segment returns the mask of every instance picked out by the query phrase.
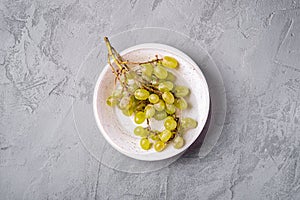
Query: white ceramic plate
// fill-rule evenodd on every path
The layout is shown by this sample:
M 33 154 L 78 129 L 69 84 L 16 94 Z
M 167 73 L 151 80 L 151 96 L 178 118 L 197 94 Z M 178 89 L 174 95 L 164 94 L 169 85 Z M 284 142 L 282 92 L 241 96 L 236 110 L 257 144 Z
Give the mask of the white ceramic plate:
M 181 149 L 176 149 L 171 145 L 161 152 L 157 152 L 153 149 L 146 151 L 142 149 L 139 144 L 140 138 L 133 134 L 133 130 L 137 125 L 133 122 L 133 118 L 125 117 L 118 108 L 112 108 L 106 105 L 106 100 L 113 90 L 114 81 L 114 77 L 109 66 L 105 66 L 98 79 L 94 90 L 93 105 L 94 114 L 98 127 L 106 140 L 111 145 L 117 150 L 125 155 L 135 159 L 149 161 L 162 160 L 176 155 L 186 150 L 197 138 L 200 134 L 206 122 L 210 106 L 210 102 L 208 86 L 204 76 L 200 69 L 192 59 L 182 52 L 177 49 L 166 45 L 154 43 L 147 43 L 131 47 L 121 52 L 121 56 L 127 60 L 139 62 L 155 58 L 155 55 L 162 57 L 166 55 L 171 56 L 177 59 L 179 63 L 179 68 L 168 70 L 175 74 L 177 78 L 175 82 L 178 85 L 184 85 L 190 88 L 190 95 L 186 99 L 189 105 L 188 109 L 184 110 L 181 117 L 190 117 L 197 120 L 198 124 L 197 128 L 189 130 L 184 134 L 185 144 Z M 163 128 L 162 122 L 157 122 L 153 124 L 154 128 Z

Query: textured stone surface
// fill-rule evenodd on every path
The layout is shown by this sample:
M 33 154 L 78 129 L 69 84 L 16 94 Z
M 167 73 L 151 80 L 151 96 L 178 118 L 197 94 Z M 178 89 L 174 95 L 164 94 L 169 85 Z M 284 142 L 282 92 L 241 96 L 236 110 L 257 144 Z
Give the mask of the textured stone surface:
M 300 34 L 300 2 L 296 0 L 258 0 L 254 1 L 242 0 L 201 1 L 161 0 L 144 1 L 136 0 L 117 1 L 75 0 L 58 1 L 2 0 L 0 4 L 0 199 L 250 199 L 300 199 Z M 223 76 L 227 98 L 227 117 L 222 135 L 213 151 L 204 159 L 193 157 L 183 157 L 170 166 L 159 171 L 145 174 L 129 174 L 107 168 L 96 161 L 84 150 L 75 131 L 72 119 L 71 99 L 84 98 L 86 87 L 79 88 L 79 96 L 72 87 L 77 70 L 92 46 L 104 35 L 112 35 L 129 28 L 152 26 L 163 27 L 178 31 L 204 43 L 216 62 Z

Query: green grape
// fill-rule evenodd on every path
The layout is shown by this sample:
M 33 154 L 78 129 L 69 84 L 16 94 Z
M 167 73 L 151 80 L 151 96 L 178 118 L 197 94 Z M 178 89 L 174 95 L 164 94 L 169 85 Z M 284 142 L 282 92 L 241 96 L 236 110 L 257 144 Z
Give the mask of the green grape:
M 141 135 L 141 137 L 149 137 L 147 136 L 151 133 L 150 132 L 149 130 L 145 128 L 145 130 L 144 134 Z
M 176 100 L 175 98 L 174 105 L 181 110 L 183 110 L 187 108 L 188 106 L 187 102 L 182 98 L 177 98 Z
M 134 79 L 136 77 L 136 73 L 134 71 L 130 71 L 126 73 L 126 78 L 130 80 Z
M 140 111 L 136 113 L 134 117 L 134 119 L 135 123 L 140 124 L 144 122 L 146 118 L 145 115 L 145 113 Z
M 150 77 L 152 76 L 153 70 L 153 65 L 151 63 L 148 63 L 140 65 L 142 66 L 142 72 L 145 76 Z
M 155 76 L 152 76 L 151 84 L 156 85 L 160 83 L 160 79 Z
M 173 73 L 169 72 L 168 73 L 168 74 L 165 80 L 174 82 L 176 78 L 176 77 Z
M 162 142 L 166 142 L 169 141 L 169 140 L 172 136 L 172 132 L 168 130 L 163 130 L 159 135 L 159 137 Z
M 178 65 L 178 63 L 176 59 L 172 57 L 168 56 L 164 56 L 162 61 L 162 65 L 169 68 L 176 68 Z
M 166 112 L 169 114 L 174 114 L 176 112 L 176 108 L 174 104 L 166 104 Z
M 150 136 L 151 139 L 155 141 L 158 141 L 159 140 L 159 136 L 156 134 L 152 133 Z
M 168 117 L 167 117 L 164 123 L 164 125 L 166 129 L 172 131 L 170 130 L 174 130 L 177 126 L 177 123 L 174 119 L 174 118 L 170 116 Z
M 134 130 L 134 134 L 137 136 L 141 136 L 145 134 L 145 129 L 141 126 L 137 126 Z
M 123 90 L 122 93 L 121 97 L 122 96 L 123 97 L 132 95 L 126 90 Z
M 167 77 L 168 73 L 168 71 L 162 66 L 158 64 L 157 65 L 154 69 L 154 74 L 157 78 L 161 79 L 165 79 Z
M 152 144 L 150 142 L 147 138 L 143 138 L 140 140 L 140 144 L 141 148 L 145 150 L 149 150 L 150 149 Z
M 183 86 L 175 86 L 174 91 L 175 96 L 178 97 L 184 97 L 188 95 L 189 93 L 189 89 L 187 87 Z
M 133 98 L 131 108 L 133 108 L 133 109 L 136 113 L 136 108 L 138 104 L 138 102 L 140 102 L 138 99 L 137 101 L 133 95 L 133 97 L 132 100 Z
M 107 105 L 113 107 L 118 104 L 118 102 L 117 98 L 113 97 L 114 96 L 109 96 L 106 101 Z
M 165 119 L 167 117 L 167 113 L 164 111 L 159 111 L 161 112 L 156 112 L 154 116 L 153 115 L 154 119 L 155 119 L 159 121 Z
M 159 84 L 166 81 L 165 79 L 158 79 L 158 84 Z
M 180 120 L 180 126 L 184 129 L 189 129 L 196 128 L 198 123 L 197 122 L 197 121 L 191 118 L 184 118 Z
M 132 101 L 130 96 L 123 96 L 120 101 L 119 104 L 119 108 L 122 110 L 128 110 L 131 106 Z
M 153 105 L 149 104 L 145 107 L 145 109 L 144 110 L 146 118 L 152 118 L 153 117 L 155 113 L 155 109 Z
M 172 90 L 174 85 L 173 84 L 172 82 L 168 81 L 163 81 L 165 82 L 161 82 L 158 87 L 159 90 L 163 92 L 171 91 Z
M 130 97 L 129 105 L 131 109 L 136 102 L 136 100 L 134 96 L 132 94 Z
M 137 89 L 134 93 L 135 98 L 139 100 L 146 100 L 149 96 L 150 95 L 148 91 L 144 89 Z
M 155 85 L 159 84 L 159 79 L 152 79 L 151 82 L 151 84 Z M 152 78 L 153 78 L 153 77 L 152 76 Z
M 184 144 L 184 140 L 183 137 L 179 136 L 176 136 L 173 140 L 173 147 L 177 149 L 181 148 Z
M 154 94 L 150 94 L 150 96 L 148 98 L 149 102 L 154 104 L 158 102 L 159 100 L 159 96 L 158 95 L 153 93 Z
M 150 78 L 153 78 L 146 75 L 143 73 L 142 74 L 142 78 L 148 82 L 151 82 L 152 79 Z
M 154 108 L 158 111 L 163 111 L 165 109 L 165 105 L 164 101 L 160 99 L 157 103 L 154 104 Z
M 168 91 L 166 93 L 165 91 L 162 95 L 162 99 L 168 104 L 173 104 L 174 102 L 174 97 L 172 93 Z
M 124 115 L 129 117 L 130 116 L 133 114 L 133 108 L 132 107 L 128 109 L 123 109 L 122 112 Z
M 130 84 L 128 87 L 128 91 L 131 93 L 133 93 L 138 89 L 138 85 L 135 83 Z
M 161 141 L 157 141 L 154 145 L 154 149 L 158 152 L 160 152 L 165 149 L 166 146 L 165 143 L 164 143 Z
M 121 89 L 117 89 L 112 92 L 112 96 L 116 98 L 120 98 L 122 95 L 122 90 Z
M 134 130 L 134 134 L 141 137 L 147 137 L 147 136 L 149 133 L 149 131 L 141 126 L 137 126 Z

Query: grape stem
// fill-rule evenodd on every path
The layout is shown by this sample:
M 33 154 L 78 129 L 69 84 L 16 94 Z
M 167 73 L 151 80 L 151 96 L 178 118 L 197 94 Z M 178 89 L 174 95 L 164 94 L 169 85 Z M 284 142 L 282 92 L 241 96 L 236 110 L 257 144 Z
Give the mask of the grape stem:
M 161 94 L 163 93 L 158 90 L 156 90 L 151 87 L 146 85 L 147 84 L 142 84 L 142 88 L 146 89 L 160 96 L 163 95 Z
M 150 131 L 151 129 L 150 124 L 150 120 L 147 118 L 146 120 L 148 128 L 149 128 Z
M 117 80 L 119 81 L 124 89 L 127 90 L 127 84 L 126 82 L 121 80 L 120 77 L 121 76 L 123 75 L 125 79 L 126 80 L 126 74 L 129 70 L 129 67 L 126 65 L 129 64 L 137 64 L 141 65 L 142 64 L 153 63 L 158 62 L 162 60 L 161 58 L 158 58 L 158 55 L 155 55 L 156 58 L 152 60 L 143 62 L 136 62 L 124 61 L 123 59 L 117 51 L 112 47 L 110 42 L 108 38 L 104 36 L 104 40 L 108 51 L 108 63 L 111 68 L 112 71 L 116 78 L 115 79 L 115 86 Z M 137 80 L 143 88 L 144 88 L 159 95 L 163 95 L 162 94 L 155 86 L 148 86 L 141 81 L 142 80 Z M 111 61 L 112 59 L 118 67 L 118 69 L 115 69 Z
M 122 64 L 136 64 L 140 65 L 144 64 L 157 63 L 155 62 L 159 63 L 157 62 L 164 60 L 162 58 L 158 58 L 158 55 L 155 55 L 156 58 L 152 60 L 143 62 L 134 62 L 127 60 L 122 62 Z
M 111 68 L 111 69 L 114 74 L 116 78 L 115 79 L 115 86 L 118 79 L 124 89 L 127 90 L 127 86 L 126 82 L 121 81 L 120 76 L 124 75 L 124 76 L 126 80 L 126 75 L 125 75 L 128 70 L 129 72 L 129 69 L 127 65 L 122 63 L 124 62 L 122 58 L 116 50 L 112 47 L 108 38 L 106 37 L 104 37 L 104 39 L 106 46 L 108 50 L 108 63 Z M 111 60 L 112 58 L 118 67 L 118 69 L 115 69 L 112 63 L 111 64 Z
M 106 46 L 108 50 L 108 54 L 109 58 L 112 58 L 118 67 L 120 71 L 121 69 L 121 73 L 125 73 L 124 72 L 129 70 L 127 65 L 126 64 L 122 64 L 123 60 L 122 58 L 116 50 L 112 47 L 108 38 L 106 37 L 104 37 L 104 39 Z

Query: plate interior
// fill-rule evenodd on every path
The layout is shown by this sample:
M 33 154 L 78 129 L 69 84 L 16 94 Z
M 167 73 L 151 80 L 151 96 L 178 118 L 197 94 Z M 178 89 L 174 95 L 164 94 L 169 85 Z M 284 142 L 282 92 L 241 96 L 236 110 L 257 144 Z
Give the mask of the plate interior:
M 161 57 L 168 55 L 176 58 L 179 63 L 179 67 L 175 69 L 167 69 L 176 76 L 175 84 L 189 87 L 190 91 L 190 95 L 185 98 L 189 104 L 188 109 L 184 110 L 181 115 L 183 117 L 190 117 L 197 120 L 198 124 L 197 128 L 189 130 L 183 135 L 186 142 L 183 148 L 179 149 L 174 149 L 171 144 L 163 151 L 158 153 L 153 149 L 146 151 L 140 148 L 139 144 L 140 138 L 133 134 L 133 130 L 137 126 L 133 121 L 133 117 L 124 116 L 118 108 L 112 108 L 106 105 L 106 99 L 111 93 L 114 87 L 114 76 L 111 71 L 110 67 L 107 64 L 99 76 L 94 93 L 94 113 L 97 124 L 101 132 L 107 141 L 116 149 L 120 152 L 130 157 L 141 160 L 160 160 L 168 158 L 178 154 L 185 150 L 194 142 L 201 132 L 205 124 L 208 115 L 209 107 L 209 95 L 207 83 L 199 67 L 184 53 L 172 47 L 166 45 L 151 43 L 147 44 L 142 44 L 127 49 L 120 53 L 126 60 L 138 62 L 150 60 L 155 58 L 155 54 Z M 161 130 L 163 129 L 163 121 L 158 122 L 153 119 L 151 124 L 154 129 Z

